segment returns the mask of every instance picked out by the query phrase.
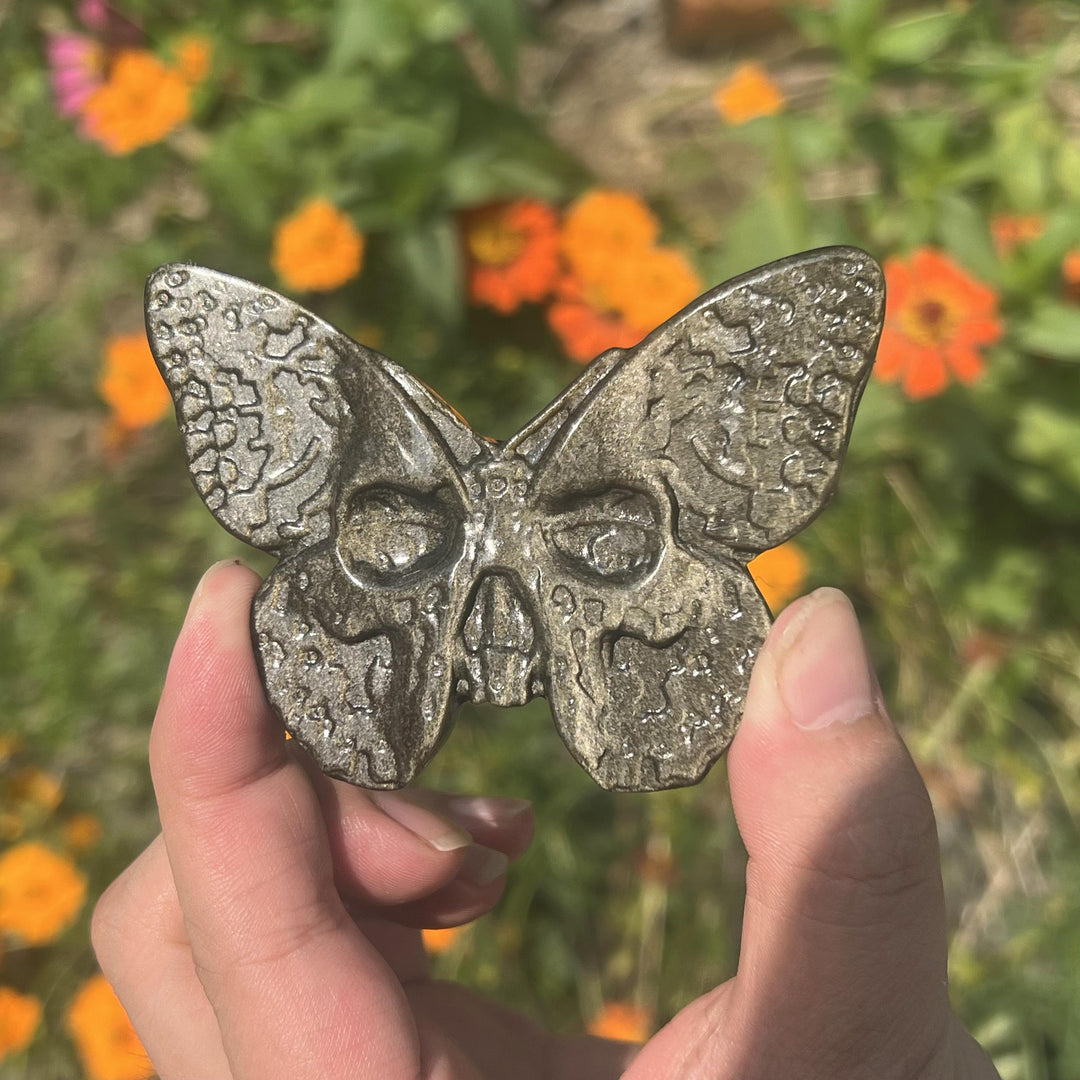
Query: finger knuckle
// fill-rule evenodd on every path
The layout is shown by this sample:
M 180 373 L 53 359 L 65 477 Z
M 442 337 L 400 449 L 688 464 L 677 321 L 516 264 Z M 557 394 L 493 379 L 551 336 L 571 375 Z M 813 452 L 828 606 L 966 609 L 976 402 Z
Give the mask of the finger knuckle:
M 91 916 L 90 929 L 91 944 L 102 970 L 108 974 L 107 968 L 113 965 L 125 941 L 124 928 L 126 921 L 125 915 L 126 907 L 123 874 L 107 887 L 95 903 Z
M 214 927 L 192 926 L 193 955 L 200 976 L 217 982 L 234 976 L 247 979 L 254 971 L 274 968 L 305 952 L 314 954 L 323 942 L 331 940 L 352 923 L 335 892 L 328 888 L 294 900 L 275 911 L 272 918 L 251 919 L 249 914 L 258 908 L 251 897 L 235 902 L 232 918 L 220 920 Z
M 817 852 L 810 853 L 809 868 L 817 890 L 834 910 L 845 911 L 844 899 L 857 902 L 864 917 L 871 920 L 878 914 L 885 918 L 909 896 L 941 884 L 936 826 L 926 791 L 904 784 L 864 793 L 846 810 L 844 820 L 833 827 Z

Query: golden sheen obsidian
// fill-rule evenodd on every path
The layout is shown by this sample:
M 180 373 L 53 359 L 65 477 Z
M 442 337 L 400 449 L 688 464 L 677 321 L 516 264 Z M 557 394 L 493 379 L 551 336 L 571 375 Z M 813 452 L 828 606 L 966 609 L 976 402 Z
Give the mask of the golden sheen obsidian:
M 328 774 L 368 788 L 397 788 L 412 780 L 431 757 L 463 700 L 509 706 L 547 696 L 557 729 L 576 760 L 606 789 L 649 791 L 696 783 L 729 744 L 741 715 L 752 666 L 769 626 L 769 613 L 745 566 L 753 556 L 788 539 L 818 514 L 832 493 L 881 329 L 885 289 L 879 266 L 863 251 L 835 246 L 785 258 L 712 289 L 630 349 L 606 351 L 516 436 L 500 444 L 480 436 L 419 380 L 278 294 L 212 270 L 177 263 L 157 270 L 146 285 L 146 323 L 154 354 L 172 394 L 195 486 L 216 518 L 237 537 L 280 557 L 252 605 L 255 652 L 270 702 L 290 731 Z

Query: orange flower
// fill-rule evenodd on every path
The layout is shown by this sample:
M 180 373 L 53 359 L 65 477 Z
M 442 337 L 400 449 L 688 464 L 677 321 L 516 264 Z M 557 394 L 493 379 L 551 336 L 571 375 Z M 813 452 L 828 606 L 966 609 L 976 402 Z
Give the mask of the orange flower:
M 675 314 L 702 292 L 702 282 L 687 259 L 679 252 L 669 248 L 648 248 L 612 264 L 604 290 L 613 308 L 624 316 L 627 322 L 642 331 L 641 337 Z
M 550 207 L 538 201 L 527 199 L 480 209 L 467 215 L 465 222 L 465 238 L 469 259 L 469 295 L 474 302 L 488 305 L 505 314 L 515 311 L 523 301 L 538 302 L 551 292 L 559 273 L 559 240 L 556 215 Z
M 684 256 L 675 250 L 655 246 L 660 223 L 636 194 L 599 188 L 582 196 L 567 212 L 562 231 L 562 250 L 571 272 L 559 283 L 556 300 L 548 311 L 548 320 L 571 359 L 584 363 L 607 348 L 631 346 L 701 293 L 701 281 Z
M 990 230 L 995 247 L 1000 258 L 1006 259 L 1019 247 L 1038 239 L 1045 230 L 1045 220 L 1042 214 L 1020 214 L 1003 213 L 992 216 L 990 223 Z
M 887 287 L 886 317 L 875 369 L 878 378 L 886 382 L 900 381 L 904 392 L 914 400 L 942 393 L 951 377 L 969 385 L 981 375 L 985 362 L 980 348 L 997 342 L 1003 331 L 994 290 L 971 277 L 943 253 L 931 248 L 920 248 L 909 259 L 889 258 L 884 265 Z
M 436 929 L 426 928 L 422 930 L 422 939 L 425 950 L 432 955 L 440 955 L 449 951 L 464 930 L 463 926 Z
M 83 114 L 86 135 L 101 143 L 112 155 L 125 155 L 139 148 L 159 141 L 189 118 L 191 110 L 189 85 L 178 72 L 165 66 L 155 55 L 145 50 L 128 49 L 121 52 L 113 64 L 106 82 L 87 99 Z
M 636 344 L 644 335 L 610 306 L 599 290 L 592 290 L 591 295 L 577 279 L 566 277 L 559 283 L 556 300 L 548 307 L 547 319 L 570 359 L 580 363 L 587 363 L 600 353 L 612 348 L 624 348 Z
M 15 803 L 28 804 L 50 813 L 58 806 L 63 796 L 63 786 L 56 777 L 33 765 L 18 770 L 11 778 L 8 785 L 8 794 Z
M 42 1012 L 41 1002 L 35 997 L 21 994 L 9 987 L 0 986 L 0 1063 L 9 1055 L 18 1052 L 27 1047 L 40 1023 Z
M 612 268 L 625 258 L 652 247 L 659 233 L 659 221 L 637 194 L 609 189 L 595 189 L 586 193 L 574 202 L 565 215 L 561 236 L 562 251 L 574 275 L 586 282 L 592 283 L 606 279 Z
M 803 552 L 794 542 L 788 541 L 759 555 L 747 565 L 752 576 L 770 609 L 776 613 L 788 604 L 800 592 L 806 577 L 807 561 Z
M 111 408 L 115 421 L 124 432 L 131 432 L 153 424 L 167 413 L 171 400 L 168 390 L 157 369 L 145 334 L 140 332 L 126 335 L 115 335 L 108 339 L 105 350 L 105 361 L 98 385 L 99 394 Z
M 784 96 L 777 85 L 758 63 L 748 62 L 739 65 L 729 79 L 717 87 L 713 95 L 713 103 L 723 120 L 729 124 L 737 125 L 762 116 L 776 114 L 784 106 Z
M 212 45 L 210 39 L 203 35 L 191 34 L 181 38 L 175 47 L 176 67 L 177 73 L 189 84 L 194 85 L 205 79 L 210 70 L 212 54 Z
M 89 1080 L 145 1080 L 154 1074 L 154 1068 L 123 1007 L 105 976 L 98 974 L 90 978 L 80 989 L 68 1007 L 66 1022 Z
M 275 229 L 271 263 L 281 279 L 291 288 L 303 291 L 330 291 L 356 277 L 361 270 L 364 251 L 364 238 L 356 229 L 351 219 L 326 198 L 313 198 L 304 203 L 294 214 L 280 222 Z
M 86 879 L 70 861 L 37 842 L 25 842 L 11 848 L 0 857 L 0 931 L 15 934 L 31 945 L 43 944 L 53 939 L 75 918 L 82 906 L 86 896 Z
M 101 823 L 94 815 L 87 813 L 79 813 L 71 816 L 64 822 L 62 830 L 65 843 L 70 850 L 78 854 L 84 853 L 96 845 L 102 836 L 103 830 Z
M 651 1025 L 651 1018 L 648 1012 L 641 1007 L 625 1002 L 613 1002 L 605 1004 L 588 1025 L 587 1031 L 594 1036 L 608 1039 L 639 1043 L 645 1042 L 649 1037 Z
M 1076 249 L 1067 253 L 1063 261 L 1061 270 L 1064 286 L 1064 291 L 1066 298 L 1074 302 L 1080 302 L 1080 249 Z

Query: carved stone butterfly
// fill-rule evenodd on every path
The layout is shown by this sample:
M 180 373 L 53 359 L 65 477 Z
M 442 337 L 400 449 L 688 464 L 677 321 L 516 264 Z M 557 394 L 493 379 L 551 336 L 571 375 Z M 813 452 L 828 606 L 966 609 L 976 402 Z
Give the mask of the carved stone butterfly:
M 259 286 L 199 266 L 165 265 L 147 281 L 146 321 L 154 354 L 173 396 L 195 486 L 218 521 L 236 536 L 281 558 L 253 601 L 252 630 L 268 698 L 290 732 L 330 775 L 370 788 L 398 788 L 412 779 L 435 752 L 462 700 L 512 706 L 546 695 L 560 735 L 578 762 L 606 789 L 646 791 L 699 781 L 733 738 L 769 613 L 745 566 L 751 557 L 786 540 L 819 513 L 832 491 L 881 328 L 885 288 L 878 264 L 858 249 L 835 247 L 792 256 L 727 282 L 699 298 L 632 349 L 606 351 L 520 433 L 502 444 L 481 437 L 419 380 L 290 301 Z

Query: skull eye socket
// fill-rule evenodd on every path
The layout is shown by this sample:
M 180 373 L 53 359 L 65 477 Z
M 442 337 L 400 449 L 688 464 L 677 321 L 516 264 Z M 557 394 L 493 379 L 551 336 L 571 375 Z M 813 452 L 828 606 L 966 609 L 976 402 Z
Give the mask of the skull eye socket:
M 338 524 L 337 549 L 344 565 L 353 574 L 374 583 L 391 584 L 440 563 L 446 557 L 458 535 L 459 521 L 447 499 L 440 493 L 408 492 L 388 487 L 361 489 L 351 497 Z
M 638 492 L 614 491 L 602 495 L 576 498 L 554 515 L 547 532 L 549 542 L 563 563 L 573 572 L 588 579 L 598 579 L 615 584 L 635 581 L 650 573 L 657 561 L 661 547 L 660 531 L 650 499 Z

